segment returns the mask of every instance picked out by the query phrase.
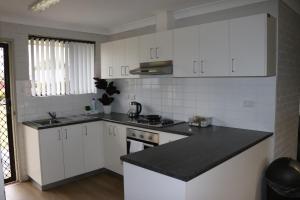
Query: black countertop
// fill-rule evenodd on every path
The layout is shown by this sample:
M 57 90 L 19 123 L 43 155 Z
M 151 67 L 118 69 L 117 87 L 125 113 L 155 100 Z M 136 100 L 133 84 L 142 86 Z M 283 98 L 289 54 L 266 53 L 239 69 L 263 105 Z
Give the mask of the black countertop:
M 272 133 L 232 128 L 212 126 L 208 128 L 194 128 L 192 136 L 166 144 L 135 153 L 127 155 L 121 157 L 121 160 L 171 177 L 187 182 L 207 171 L 240 153 L 251 147 L 272 135 Z M 169 128 L 171 129 L 186 130 L 186 123 Z
M 153 130 L 189 136 L 192 136 L 183 139 L 128 155 L 122 156 L 120 160 L 178 179 L 187 182 L 218 165 L 242 152 L 269 137 L 274 133 L 233 128 L 213 126 L 205 128 L 191 127 L 186 123 L 176 125 L 162 128 L 158 128 L 132 123 L 126 114 L 114 113 L 108 115 L 103 114 L 74 116 L 61 121 L 61 123 L 44 126 L 39 126 L 38 124 L 31 122 L 24 122 L 23 124 L 39 130 L 49 128 L 96 121 L 106 121 Z
M 44 125 L 42 126 L 32 121 L 23 122 L 23 124 L 38 130 L 51 128 L 64 126 L 76 124 L 85 123 L 96 121 L 104 121 L 113 122 L 125 125 L 137 127 L 146 129 L 172 133 L 177 134 L 189 136 L 193 135 L 193 130 L 197 130 L 199 128 L 193 128 L 189 129 L 189 127 L 186 122 L 179 125 L 172 126 L 160 128 L 161 127 L 150 127 L 146 125 L 138 124 L 131 122 L 131 119 L 126 115 L 128 114 L 117 113 L 113 113 L 108 115 L 104 114 L 82 115 L 71 116 L 64 118 L 62 118 L 61 123 L 57 123 L 49 125 Z M 57 119 L 60 120 L 60 118 Z M 36 120 L 39 121 L 41 120 Z

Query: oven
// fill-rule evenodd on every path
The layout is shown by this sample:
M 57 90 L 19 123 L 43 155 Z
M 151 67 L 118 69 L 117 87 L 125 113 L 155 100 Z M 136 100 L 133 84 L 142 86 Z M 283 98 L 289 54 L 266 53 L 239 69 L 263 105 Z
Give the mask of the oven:
M 156 133 L 145 131 L 129 128 L 127 128 L 127 139 L 126 137 L 127 145 L 127 154 L 133 153 L 136 152 L 159 145 L 159 135 L 160 134 Z

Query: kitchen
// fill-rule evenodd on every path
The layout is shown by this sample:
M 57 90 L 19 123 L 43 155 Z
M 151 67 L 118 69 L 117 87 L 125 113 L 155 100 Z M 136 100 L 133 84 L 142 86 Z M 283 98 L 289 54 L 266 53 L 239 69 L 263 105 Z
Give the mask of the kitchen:
M 210 2 L 192 1 L 183 5 L 178 1 L 155 2 L 151 17 L 146 20 L 145 15 L 134 13 L 139 21 L 125 19 L 107 33 L 95 25 L 75 26 L 64 21 L 66 16 L 61 16 L 62 22 L 38 20 L 34 15 L 48 17 L 56 13 L 59 19 L 59 13 L 69 5 L 67 0 L 63 0 L 43 12 L 33 14 L 28 9 L 30 2 L 23 8 L 32 21 L 13 21 L 8 9 L 21 8 L 15 5 L 1 7 L 6 8 L 8 14 L 0 18 L 0 40 L 11 45 L 11 70 L 12 112 L 15 164 L 17 187 L 12 184 L 6 186 L 7 200 L 17 196 L 18 185 L 22 189 L 23 181 L 30 179 L 37 195 L 45 195 L 39 190 L 56 191 L 72 185 L 74 193 L 68 195 L 78 194 L 74 184 L 84 180 L 89 186 L 88 178 L 105 175 L 116 179 L 105 182 L 117 183 L 119 188 L 112 187 L 119 199 L 141 199 L 140 191 L 145 199 L 193 199 L 193 195 L 210 199 L 259 199 L 263 193 L 259 189 L 265 168 L 276 158 L 283 157 L 296 158 L 299 106 L 298 81 L 296 67 L 299 63 L 295 56 L 298 43 L 297 30 L 293 25 L 298 23 L 297 4 L 293 1 L 238 1 Z M 50 74 L 35 67 L 35 55 L 48 51 L 33 51 L 37 43 L 52 46 L 51 40 L 59 41 L 52 44 L 68 49 L 69 56 L 65 62 L 78 67 L 77 73 L 70 66 L 69 83 L 53 89 L 52 80 L 64 82 L 63 71 L 56 70 L 53 77 L 51 65 L 46 65 Z M 189 126 L 188 121 L 197 123 L 199 119 L 198 115 L 202 116 L 203 128 Z M 241 178 L 247 169 L 252 180 L 245 184 Z M 77 55 L 92 59 L 74 65 Z M 99 192 L 95 198 L 114 198 Z M 93 77 L 101 78 L 101 84 L 94 83 Z M 145 187 L 153 181 L 158 181 L 153 187 Z M 84 5 L 74 3 L 74 10 Z M 100 17 L 99 20 L 108 23 L 109 19 Z M 54 120 L 50 125 L 48 111 Z M 146 13 L 148 9 L 145 4 L 141 9 Z M 122 5 L 124 11 L 132 6 Z M 94 10 L 92 4 L 85 7 Z M 108 6 L 118 7 L 111 2 Z M 81 22 L 85 19 L 73 18 Z M 43 76 L 46 81 L 40 83 Z M 238 185 L 240 192 L 235 191 Z M 202 181 L 211 183 L 206 185 Z

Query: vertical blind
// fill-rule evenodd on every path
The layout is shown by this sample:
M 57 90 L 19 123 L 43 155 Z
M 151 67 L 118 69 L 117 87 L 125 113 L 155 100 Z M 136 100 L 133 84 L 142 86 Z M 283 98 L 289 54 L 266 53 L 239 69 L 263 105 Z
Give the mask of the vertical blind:
M 29 51 L 29 68 L 32 96 L 44 96 L 63 95 L 76 94 L 95 93 L 96 91 L 93 81 L 94 73 L 94 44 L 90 43 L 67 41 L 39 38 L 29 38 L 28 53 Z

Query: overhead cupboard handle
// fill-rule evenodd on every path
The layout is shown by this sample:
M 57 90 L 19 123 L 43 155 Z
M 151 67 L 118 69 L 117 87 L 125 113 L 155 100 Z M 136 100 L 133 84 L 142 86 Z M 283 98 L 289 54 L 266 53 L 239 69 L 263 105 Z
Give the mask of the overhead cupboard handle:
M 152 54 L 153 48 L 150 48 L 150 59 L 154 59 Z
M 112 67 L 109 67 L 109 71 L 107 72 L 109 72 L 109 76 L 112 76 Z
M 197 61 L 195 59 L 193 62 L 193 73 L 196 74 L 197 73 L 196 68 Z
M 156 58 L 159 59 L 158 52 L 159 47 L 157 47 L 155 48 L 156 52 Z
M 234 65 L 235 59 L 233 57 L 231 60 L 231 68 L 232 72 L 235 72 Z
M 123 72 L 124 70 L 124 66 L 121 66 L 121 76 L 125 75 L 124 74 Z
M 129 66 L 124 66 L 124 75 L 127 76 L 129 75 L 128 70 L 129 72 Z
M 200 65 L 201 69 L 201 72 L 203 75 L 204 71 L 204 60 L 201 60 L 200 64 L 201 66 Z

